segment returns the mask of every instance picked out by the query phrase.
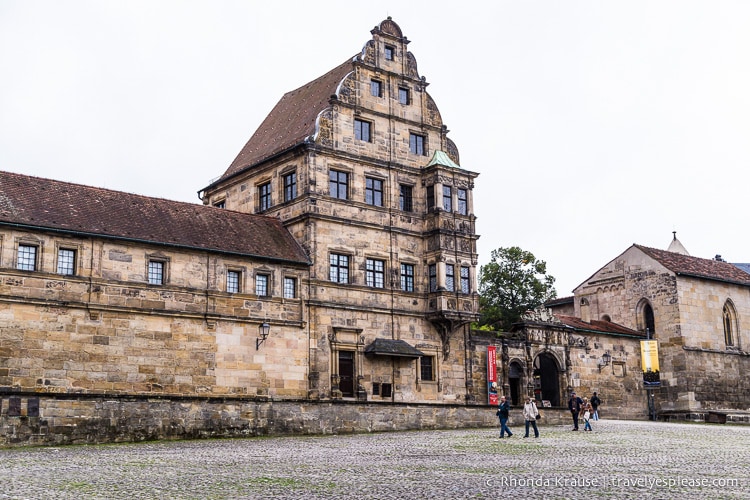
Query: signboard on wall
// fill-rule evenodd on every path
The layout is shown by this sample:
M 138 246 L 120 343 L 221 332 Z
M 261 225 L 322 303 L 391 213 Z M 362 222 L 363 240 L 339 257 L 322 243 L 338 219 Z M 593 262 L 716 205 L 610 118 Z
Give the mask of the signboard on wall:
M 487 351 L 487 373 L 488 395 L 488 403 L 491 405 L 499 405 L 499 400 L 497 390 L 497 386 L 496 353 L 496 346 L 488 346 Z
M 643 383 L 645 388 L 660 387 L 660 378 L 658 352 L 658 344 L 656 340 L 643 340 L 640 342 L 641 346 L 641 357 L 643 377 Z

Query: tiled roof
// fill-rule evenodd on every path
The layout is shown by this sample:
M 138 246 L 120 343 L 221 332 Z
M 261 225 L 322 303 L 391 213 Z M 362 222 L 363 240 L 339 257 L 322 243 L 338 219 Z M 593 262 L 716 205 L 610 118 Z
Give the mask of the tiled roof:
M 590 331 L 608 334 L 615 334 L 636 336 L 641 337 L 645 337 L 645 333 L 636 331 L 621 325 L 612 322 L 597 320 L 586 322 L 579 318 L 573 316 L 559 315 L 554 316 L 565 325 L 579 331 Z
M 575 296 L 567 296 L 565 297 L 555 298 L 544 303 L 544 307 L 551 307 L 561 305 L 570 304 L 574 304 Z
M 750 286 L 750 275 L 735 265 L 722 261 L 700 258 L 673 252 L 637 245 L 633 245 L 657 261 L 665 267 L 676 274 L 720 281 L 736 283 Z
M 315 133 L 317 118 L 321 112 L 330 106 L 329 101 L 332 95 L 336 94 L 339 85 L 349 73 L 354 70 L 353 57 L 317 79 L 297 89 L 285 94 L 258 128 L 220 179 L 225 179 L 266 158 L 300 144 Z
M 155 198 L 7 172 L 0 172 L 0 223 L 81 234 L 129 240 L 156 244 L 230 253 L 261 258 L 308 264 L 309 260 L 303 250 L 284 227 L 279 219 L 230 211 L 219 208 Z

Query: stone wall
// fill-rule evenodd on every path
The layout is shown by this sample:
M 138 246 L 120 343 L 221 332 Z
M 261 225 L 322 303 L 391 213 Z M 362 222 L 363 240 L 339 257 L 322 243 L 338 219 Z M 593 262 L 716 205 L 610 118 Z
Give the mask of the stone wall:
M 222 438 L 270 435 L 309 435 L 453 428 L 489 427 L 497 425 L 494 407 L 482 406 L 381 403 L 287 401 L 267 401 L 236 398 L 180 398 L 112 397 L 100 395 L 40 395 L 28 394 L 2 395 L 0 399 L 0 446 L 89 444 L 169 439 Z M 521 423 L 520 411 L 514 411 L 512 422 Z

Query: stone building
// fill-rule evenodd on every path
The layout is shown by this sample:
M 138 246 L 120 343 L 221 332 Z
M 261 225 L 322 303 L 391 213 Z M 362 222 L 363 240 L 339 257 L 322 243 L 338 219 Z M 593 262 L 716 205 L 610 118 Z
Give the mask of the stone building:
M 315 80 L 283 96 L 220 179 L 200 191 L 205 204 L 238 211 L 279 217 L 312 259 L 305 325 L 309 338 L 309 398 L 408 401 L 461 402 L 470 397 L 465 370 L 465 349 L 469 323 L 477 319 L 476 267 L 477 263 L 473 186 L 477 174 L 460 167 L 458 151 L 427 88 L 428 82 L 418 74 L 416 59 L 407 49 L 408 41 L 397 24 L 388 18 L 373 29 L 362 51 Z
M 469 323 L 477 318 L 475 217 L 473 211 L 473 181 L 478 175 L 461 167 L 459 156 L 399 27 L 389 18 L 374 28 L 364 49 L 318 79 L 284 95 L 223 175 L 200 192 L 205 205 L 194 205 L 15 174 L 0 172 L 0 434 L 4 444 L 94 442 L 154 438 L 248 435 L 281 432 L 311 433 L 491 424 L 494 416 L 482 407 L 485 402 L 474 365 Z

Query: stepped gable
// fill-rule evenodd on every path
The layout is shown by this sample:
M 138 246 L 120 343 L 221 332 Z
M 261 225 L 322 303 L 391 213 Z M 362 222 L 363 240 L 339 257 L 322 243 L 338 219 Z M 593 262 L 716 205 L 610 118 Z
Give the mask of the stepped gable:
M 226 179 L 259 162 L 285 150 L 305 142 L 307 138 L 314 135 L 318 115 L 330 106 L 329 99 L 337 93 L 337 89 L 346 76 L 353 71 L 353 57 L 322 76 L 297 89 L 285 94 L 258 128 L 220 179 Z
M 730 263 L 709 259 L 700 258 L 673 252 L 637 245 L 633 245 L 657 261 L 665 267 L 678 275 L 682 275 L 713 280 L 735 283 L 750 286 L 750 275 L 738 267 Z
M 278 219 L 200 205 L 155 198 L 7 172 L 0 172 L 0 224 L 10 224 L 18 227 L 58 231 L 72 234 L 119 239 L 162 245 L 221 252 L 303 264 L 309 264 L 308 257 Z

